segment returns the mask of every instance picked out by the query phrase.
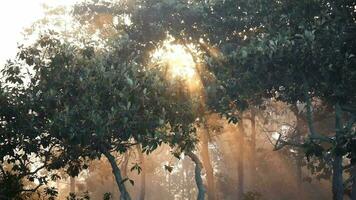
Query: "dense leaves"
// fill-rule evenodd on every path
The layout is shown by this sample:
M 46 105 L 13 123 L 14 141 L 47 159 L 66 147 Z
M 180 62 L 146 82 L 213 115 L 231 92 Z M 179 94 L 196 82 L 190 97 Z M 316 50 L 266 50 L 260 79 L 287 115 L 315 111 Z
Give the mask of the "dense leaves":
M 93 36 L 98 29 L 103 40 L 100 45 L 86 41 L 68 40 L 54 32 L 41 36 L 34 45 L 20 47 L 17 60 L 7 64 L 2 72 L 4 77 L 0 90 L 1 116 L 0 153 L 1 163 L 8 163 L 9 169 L 2 167 L 2 183 L 12 182 L 15 176 L 19 189 L 23 187 L 21 180 L 26 176 L 32 183 L 36 178 L 42 186 L 48 180 L 29 170 L 29 163 L 36 158 L 44 163 L 43 169 L 51 170 L 65 168 L 70 175 L 74 176 L 87 167 L 86 160 L 99 158 L 103 154 L 110 160 L 114 170 L 116 165 L 111 152 L 125 153 L 132 145 L 140 145 L 145 153 L 150 153 L 163 143 L 168 143 L 172 148 L 175 156 L 193 151 L 197 140 L 194 126 L 196 119 L 209 109 L 228 118 L 229 122 L 237 123 L 243 118 L 246 111 L 265 107 L 265 102 L 269 100 L 286 102 L 292 107 L 298 104 L 305 104 L 302 113 L 308 128 L 306 137 L 300 132 L 298 141 L 286 140 L 277 142 L 302 148 L 308 161 L 316 157 L 322 165 L 308 167 L 313 172 L 330 171 L 328 167 L 333 164 L 334 199 L 340 199 L 342 187 L 343 157 L 355 165 L 355 141 L 356 90 L 355 1 L 269 1 L 265 0 L 249 1 L 216 0 L 212 1 L 136 0 L 114 2 L 93 0 L 75 5 L 73 12 L 74 17 L 81 24 L 89 28 Z M 167 81 L 162 69 L 150 66 L 150 54 L 169 38 L 174 38 L 173 43 L 186 46 L 193 43 L 199 55 L 195 60 L 204 67 L 199 71 L 205 90 L 203 96 L 208 105 L 207 109 L 199 103 L 192 101 L 192 97 L 180 81 Z M 317 109 L 334 113 L 335 125 L 333 133 L 320 132 L 314 126 Z M 173 171 L 168 164 L 166 170 Z M 123 185 L 119 179 L 118 186 Z M 11 175 L 8 171 L 17 172 Z

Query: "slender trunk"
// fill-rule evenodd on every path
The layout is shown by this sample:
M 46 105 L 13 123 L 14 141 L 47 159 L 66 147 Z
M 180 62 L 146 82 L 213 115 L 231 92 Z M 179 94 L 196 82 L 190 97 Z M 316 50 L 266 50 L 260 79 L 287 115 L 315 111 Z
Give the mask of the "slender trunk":
M 105 156 L 108 160 L 112 168 L 112 170 L 114 174 L 116 182 L 119 188 L 120 194 L 120 200 L 131 200 L 131 198 L 124 184 L 124 179 L 122 178 L 121 171 L 118 166 L 117 164 L 114 156 L 110 154 L 111 153 L 107 150 L 104 150 L 102 151 Z
M 238 135 L 239 133 L 238 140 L 238 161 L 237 165 L 238 179 L 237 198 L 239 200 L 240 200 L 243 198 L 244 190 L 244 137 L 245 133 L 243 125 L 243 120 L 242 117 L 238 123 Z
M 344 191 L 343 180 L 343 175 L 342 156 L 338 152 L 334 152 L 334 157 L 332 165 L 333 170 L 332 179 L 332 184 L 333 200 L 343 200 Z M 314 127 L 313 120 L 312 106 L 309 94 L 308 93 L 308 85 L 306 85 L 305 90 L 306 99 L 307 121 L 311 139 L 312 138 L 323 139 L 325 138 L 318 134 L 317 133 Z M 338 102 L 335 105 L 335 130 L 336 128 L 335 135 L 336 147 L 338 147 L 340 138 L 342 137 L 342 125 L 341 118 L 342 114 L 341 112 L 341 108 Z
M 75 177 L 70 176 L 70 193 L 71 193 L 75 194 L 76 190 L 75 192 Z
M 171 175 L 169 171 L 168 178 L 168 189 L 169 195 L 170 197 L 172 193 L 171 190 Z
M 195 181 L 198 189 L 198 193 L 197 200 L 204 200 L 205 198 L 205 187 L 204 187 L 202 178 L 201 173 L 203 165 L 202 164 L 198 157 L 198 156 L 191 152 L 187 153 L 187 154 L 195 164 Z
M 352 200 L 356 200 L 356 163 L 352 163 L 352 167 L 351 171 L 352 181 L 351 194 L 351 198 Z
M 337 154 L 337 151 L 334 156 L 333 165 L 332 187 L 333 195 L 333 200 L 342 200 L 343 198 L 344 191 L 343 184 L 343 172 L 342 159 L 342 155 Z M 338 142 L 341 136 L 341 109 L 339 104 L 337 103 L 335 107 L 335 120 L 336 136 L 336 145 L 339 145 Z
M 182 165 L 182 170 L 183 186 L 183 194 L 182 196 L 184 200 L 185 200 L 188 195 L 187 193 L 189 193 L 189 187 L 187 187 L 188 182 L 187 179 L 187 172 L 186 168 L 187 170 L 186 161 L 188 160 L 184 159 Z
M 60 190 L 61 192 L 60 183 L 58 179 L 56 182 L 57 193 L 58 191 L 57 196 L 58 197 L 60 198 L 61 196 Z M 1 197 L 1 196 L 0 195 L 0 197 Z
M 302 194 L 303 191 L 302 186 L 302 180 L 303 182 L 302 173 L 302 157 L 299 155 L 297 155 L 296 162 L 296 169 L 297 181 L 297 185 L 298 193 L 301 194 Z
M 144 154 L 143 154 L 140 146 L 137 146 L 137 149 L 139 157 L 140 164 L 141 170 L 141 177 L 140 182 L 141 180 L 140 187 L 139 200 L 143 200 L 145 199 L 146 183 L 146 176 L 145 163 Z
M 298 194 L 303 194 L 302 181 L 303 181 L 302 172 L 302 165 L 303 153 L 302 151 L 298 151 L 297 153 L 296 160 L 296 167 L 297 183 Z M 296 125 L 297 137 L 298 143 L 302 143 L 303 123 L 301 117 L 303 117 L 299 114 L 298 109 L 299 108 L 295 107 L 294 113 L 296 117 Z
M 112 195 L 112 199 L 115 199 L 116 195 L 116 192 L 115 192 L 117 189 L 117 187 L 114 183 L 116 182 L 115 176 L 112 177 L 112 182 L 113 184 L 111 184 Z
M 214 173 L 210 158 L 208 146 L 209 142 L 208 138 L 209 130 L 206 124 L 205 123 L 204 127 L 206 131 L 201 134 L 201 156 L 203 164 L 203 166 L 206 172 L 207 184 L 207 191 L 208 199 L 210 200 L 214 200 L 216 199 L 215 184 L 214 177 Z
M 344 191 L 343 188 L 342 165 L 342 156 L 337 156 L 337 154 L 334 158 L 333 165 L 333 171 L 332 182 L 333 200 L 342 200 Z
M 181 172 L 182 184 L 182 200 L 186 199 L 185 198 L 185 183 L 184 168 L 184 164 L 183 164 Z
M 252 173 L 251 177 L 251 181 L 253 186 L 256 186 L 256 178 L 257 174 L 256 161 L 257 157 L 256 152 L 256 125 L 255 112 L 253 109 L 251 112 L 251 148 L 251 173 Z
M 128 169 L 127 170 L 128 166 L 130 154 L 129 156 L 129 149 L 123 156 L 123 160 L 121 164 L 122 177 L 124 178 L 124 179 L 128 177 L 127 173 Z

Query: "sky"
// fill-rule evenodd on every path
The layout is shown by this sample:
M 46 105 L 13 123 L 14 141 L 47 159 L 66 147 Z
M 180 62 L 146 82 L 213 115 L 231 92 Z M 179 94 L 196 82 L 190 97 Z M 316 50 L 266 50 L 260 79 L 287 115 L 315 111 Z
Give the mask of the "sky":
M 74 4 L 77 0 L 5 0 L 0 3 L 0 28 L 1 26 L 0 34 L 0 69 L 3 65 L 8 59 L 15 58 L 16 54 L 18 43 L 21 42 L 22 37 L 21 33 L 25 27 L 29 27 L 32 23 L 44 16 L 44 11 L 42 7 L 44 3 L 51 6 L 64 5 L 68 6 Z

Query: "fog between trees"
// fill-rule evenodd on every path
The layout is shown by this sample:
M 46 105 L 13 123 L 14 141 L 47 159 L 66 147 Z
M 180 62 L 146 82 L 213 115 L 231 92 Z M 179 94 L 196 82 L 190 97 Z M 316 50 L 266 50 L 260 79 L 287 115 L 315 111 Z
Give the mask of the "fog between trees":
M 24 43 L 19 46 L 17 57 L 2 66 L 0 88 L 0 199 L 141 199 L 256 200 L 269 199 L 356 199 L 355 135 L 356 109 L 356 47 L 355 3 L 351 1 L 247 1 L 214 0 L 210 1 L 140 0 L 102 1 L 93 0 L 80 2 L 68 7 L 43 6 L 47 15 L 24 30 Z

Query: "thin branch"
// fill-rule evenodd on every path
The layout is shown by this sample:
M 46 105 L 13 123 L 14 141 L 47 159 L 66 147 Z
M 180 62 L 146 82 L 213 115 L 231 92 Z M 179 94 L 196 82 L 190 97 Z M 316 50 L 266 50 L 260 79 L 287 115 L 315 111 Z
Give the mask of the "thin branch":
M 300 147 L 301 149 L 302 145 L 301 143 L 297 143 L 290 141 L 285 141 L 279 138 L 277 141 L 273 150 L 276 151 L 281 149 L 286 146 L 289 146 Z
M 310 96 L 308 93 L 309 91 L 309 87 L 307 82 L 305 81 L 306 86 L 304 88 L 305 97 L 307 114 L 307 121 L 310 134 L 310 138 L 313 140 L 317 140 L 329 142 L 333 142 L 333 140 L 326 136 L 319 134 L 315 129 L 313 119 L 312 106 Z M 306 78 L 303 75 L 304 79 Z
M 355 107 L 344 105 L 345 106 L 341 106 L 341 109 L 344 111 L 350 112 L 351 113 L 356 114 L 356 107 Z
M 44 165 L 43 163 L 43 165 L 32 172 L 29 172 L 22 175 L 21 177 L 24 177 L 30 175 L 34 175 L 35 174 L 42 169 L 48 166 L 49 165 L 45 163 Z
M 354 114 L 350 117 L 352 118 L 347 122 L 347 124 L 344 129 L 346 132 L 350 131 L 355 123 L 356 123 L 356 114 Z
M 43 187 L 43 184 L 40 184 L 35 187 L 36 188 L 30 189 L 22 189 L 18 191 L 20 192 L 34 192 L 38 190 L 42 185 Z

